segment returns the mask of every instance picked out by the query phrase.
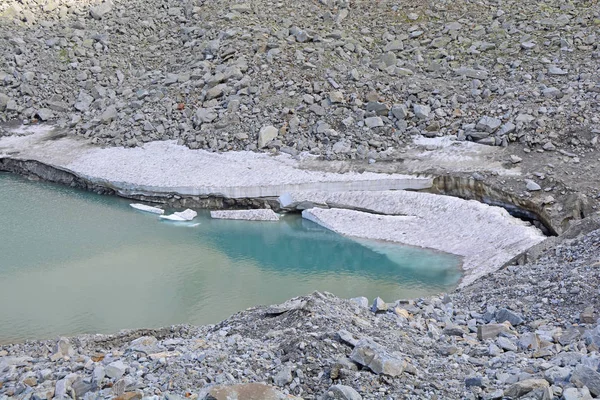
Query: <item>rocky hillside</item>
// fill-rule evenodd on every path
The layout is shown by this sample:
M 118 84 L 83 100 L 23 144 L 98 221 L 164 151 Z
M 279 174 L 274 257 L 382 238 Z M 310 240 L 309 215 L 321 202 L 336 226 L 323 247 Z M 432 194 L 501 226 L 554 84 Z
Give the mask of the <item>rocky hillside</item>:
M 305 1 L 145 0 L 117 0 L 95 3 L 67 0 L 8 0 L 0 2 L 0 120 L 53 121 L 72 128 L 71 132 L 99 144 L 134 146 L 156 139 L 176 139 L 191 148 L 227 150 L 307 151 L 333 159 L 389 159 L 414 135 L 438 136 L 449 135 L 490 145 L 526 144 L 529 149 L 584 151 L 597 143 L 600 84 L 599 69 L 600 7 L 597 1 L 442 1 L 391 1 L 309 0 Z

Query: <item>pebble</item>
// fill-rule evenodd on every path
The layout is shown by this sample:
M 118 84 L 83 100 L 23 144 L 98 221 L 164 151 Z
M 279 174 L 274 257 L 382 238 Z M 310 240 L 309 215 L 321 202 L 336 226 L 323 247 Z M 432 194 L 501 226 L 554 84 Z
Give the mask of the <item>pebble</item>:
M 528 191 L 537 191 L 541 190 L 541 186 L 535 182 L 531 180 L 526 180 L 526 187 Z

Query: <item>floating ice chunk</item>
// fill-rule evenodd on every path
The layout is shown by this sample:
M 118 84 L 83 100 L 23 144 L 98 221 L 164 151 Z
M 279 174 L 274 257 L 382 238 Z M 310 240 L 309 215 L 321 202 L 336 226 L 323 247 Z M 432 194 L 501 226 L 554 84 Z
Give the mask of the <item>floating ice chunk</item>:
M 187 219 L 182 218 L 178 215 L 173 214 L 169 215 L 162 215 L 158 218 L 164 219 L 168 219 L 170 221 L 187 221 Z
M 172 221 L 187 221 L 187 220 L 177 215 L 173 214 L 169 215 L 161 215 L 159 218 Z
M 190 221 L 194 219 L 197 215 L 197 212 L 190 209 L 186 209 L 185 211 L 180 212 L 176 212 L 170 215 L 165 216 L 161 214 L 160 218 L 169 220 L 174 221 Z
M 187 210 L 180 212 L 176 212 L 172 215 L 175 215 L 182 218 L 187 221 L 191 221 L 192 220 L 197 216 L 197 212 L 193 210 L 189 209 L 185 209 Z
M 135 203 L 131 203 L 130 206 L 138 210 L 142 211 L 157 214 L 161 214 L 161 216 L 164 212 L 164 210 L 157 207 L 150 206 L 143 204 Z

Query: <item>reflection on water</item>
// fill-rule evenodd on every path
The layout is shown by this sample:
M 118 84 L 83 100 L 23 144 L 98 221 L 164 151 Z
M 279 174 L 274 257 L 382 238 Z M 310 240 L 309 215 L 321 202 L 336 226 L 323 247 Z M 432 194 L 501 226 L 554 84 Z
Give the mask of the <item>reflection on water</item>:
M 272 304 L 316 290 L 329 291 L 341 297 L 380 296 L 388 300 L 426 295 L 452 289 L 460 279 L 459 259 L 448 255 L 379 242 L 345 238 L 296 216 L 285 216 L 280 223 L 211 220 L 204 211 L 197 219 L 200 225 L 193 227 L 158 220 L 156 216 L 134 211 L 124 199 L 97 195 L 39 182 L 33 183 L 12 175 L 0 174 L 0 342 L 93 332 L 111 332 L 125 328 L 156 327 L 179 323 L 205 324 L 217 322 L 238 311 L 257 304 Z

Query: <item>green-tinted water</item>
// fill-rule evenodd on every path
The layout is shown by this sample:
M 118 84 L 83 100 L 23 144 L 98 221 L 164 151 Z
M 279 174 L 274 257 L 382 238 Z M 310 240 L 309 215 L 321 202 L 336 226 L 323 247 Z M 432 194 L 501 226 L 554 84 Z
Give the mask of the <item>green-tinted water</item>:
M 240 310 L 259 304 L 272 304 L 317 290 L 332 292 L 341 297 L 380 296 L 386 300 L 421 296 L 453 289 L 460 277 L 459 259 L 448 255 L 372 241 L 357 241 L 337 235 L 297 216 L 286 215 L 279 223 L 211 220 L 207 213 L 200 213 L 195 226 L 159 221 L 156 216 L 131 209 L 125 199 L 97 195 L 47 183 L 31 182 L 13 175 L 0 174 L 0 342 L 86 333 L 112 332 L 125 328 L 157 327 L 181 323 L 204 324 L 217 322 Z

